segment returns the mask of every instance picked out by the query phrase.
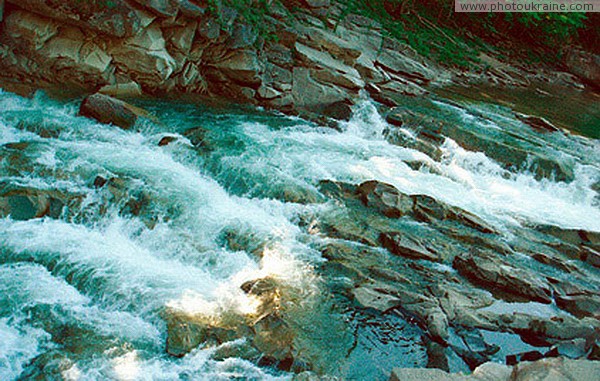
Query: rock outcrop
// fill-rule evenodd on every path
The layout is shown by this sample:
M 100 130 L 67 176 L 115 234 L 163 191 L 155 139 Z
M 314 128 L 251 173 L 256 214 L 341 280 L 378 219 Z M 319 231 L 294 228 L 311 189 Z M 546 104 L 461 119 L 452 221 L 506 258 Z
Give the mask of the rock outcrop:
M 338 4 L 321 1 L 318 7 L 307 6 L 301 11 L 296 11 L 293 3 L 272 3 L 265 19 L 269 35 L 260 34 L 256 25 L 249 24 L 237 11 L 224 5 L 215 10 L 204 2 L 190 1 L 161 1 L 117 0 L 109 2 L 87 2 L 68 0 L 58 6 L 49 0 L 10 0 L 6 8 L 0 39 L 0 64 L 4 81 L 21 81 L 37 87 L 68 89 L 92 93 L 101 89 L 108 95 L 119 95 L 119 88 L 130 94 L 161 95 L 167 93 L 190 93 L 264 106 L 305 115 L 326 114 L 327 107 L 340 102 L 351 104 L 361 97 L 361 91 L 366 90 L 378 99 L 395 104 L 394 98 L 400 94 L 416 95 L 425 93 L 423 86 L 449 75 L 405 46 L 385 36 L 375 24 L 355 23 L 350 19 L 342 19 L 336 29 L 320 26 L 320 19 L 338 20 L 341 12 Z M 276 42 L 264 39 L 271 35 Z

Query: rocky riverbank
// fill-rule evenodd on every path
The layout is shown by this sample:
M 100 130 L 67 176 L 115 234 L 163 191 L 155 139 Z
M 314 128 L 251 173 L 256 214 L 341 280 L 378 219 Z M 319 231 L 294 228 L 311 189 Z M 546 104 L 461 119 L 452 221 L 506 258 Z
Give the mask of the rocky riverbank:
M 526 86 L 536 82 L 549 82 L 568 87 L 582 87 L 581 80 L 598 85 L 598 56 L 574 50 L 562 66 L 575 74 L 524 65 L 512 66 L 482 53 L 480 66 L 469 71 L 452 69 L 418 55 L 412 48 L 389 37 L 375 21 L 353 14 L 343 14 L 341 5 L 336 2 L 299 0 L 269 3 L 269 11 L 260 22 L 268 24 L 269 35 L 260 34 L 256 25 L 246 22 L 236 9 L 224 6 L 216 8 L 207 2 L 163 0 L 148 2 L 125 0 L 87 2 L 66 0 L 58 6 L 49 0 L 9 0 L 6 4 L 0 31 L 0 64 L 4 88 L 40 88 L 87 93 L 101 92 L 119 96 L 196 96 L 264 106 L 289 113 L 299 113 L 309 117 L 323 115 L 341 119 L 349 118 L 349 106 L 367 95 L 386 105 L 397 105 L 402 95 L 416 96 L 427 94 L 429 86 L 442 86 L 446 84 L 491 83 L 501 86 Z

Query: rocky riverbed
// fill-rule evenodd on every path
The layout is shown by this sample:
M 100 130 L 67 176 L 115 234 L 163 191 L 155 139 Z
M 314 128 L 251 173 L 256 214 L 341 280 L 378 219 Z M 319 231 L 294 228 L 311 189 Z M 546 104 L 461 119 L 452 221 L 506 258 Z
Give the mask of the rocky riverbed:
M 489 361 L 512 364 L 545 358 L 598 359 L 600 234 L 598 141 L 556 129 L 539 129 L 506 107 L 438 98 L 406 99 L 403 107 L 377 109 L 370 101 L 354 107 L 350 122 L 336 121 L 334 129 L 296 118 L 253 109 L 218 109 L 177 102 L 136 101 L 136 107 L 101 95 L 68 102 L 50 100 L 40 93 L 30 100 L 3 91 L 2 139 L 1 248 L 2 323 L 4 378 L 62 377 L 130 379 L 171 379 L 177 377 L 226 379 L 237 375 L 251 379 L 310 379 L 318 375 L 346 379 L 388 379 L 393 368 L 433 368 L 467 374 Z

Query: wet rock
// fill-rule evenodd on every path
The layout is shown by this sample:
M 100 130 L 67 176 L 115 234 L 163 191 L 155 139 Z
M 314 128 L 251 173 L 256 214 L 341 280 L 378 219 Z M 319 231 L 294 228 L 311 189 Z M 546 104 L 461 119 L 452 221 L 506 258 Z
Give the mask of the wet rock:
M 538 351 L 528 351 L 530 352 L 526 352 L 512 355 L 507 355 L 506 358 L 506 364 L 510 366 L 512 366 L 524 361 L 536 361 L 541 359 L 544 357 L 543 354 Z
M 425 336 L 426 346 L 426 351 L 428 360 L 426 368 L 433 368 L 440 369 L 445 371 L 449 371 L 448 359 L 445 353 L 446 348 L 442 345 L 436 342 L 429 340 Z
M 448 220 L 452 220 L 460 223 L 468 227 L 479 231 L 483 233 L 495 233 L 495 229 L 480 218 L 471 213 L 457 207 L 447 205 L 438 201 L 431 197 L 426 195 L 414 195 L 410 197 L 414 200 L 414 208 L 413 213 L 416 219 L 426 222 L 431 222 L 433 218 L 441 221 Z
M 398 311 L 407 318 L 415 320 L 429 335 L 431 339 L 439 343 L 446 344 L 449 337 L 448 326 L 449 328 L 449 322 L 447 317 L 435 299 L 406 290 L 400 289 L 391 293 L 401 301 Z
M 193 146 L 197 148 L 201 148 L 205 149 L 210 147 L 208 136 L 209 132 L 208 130 L 201 126 L 199 126 L 186 130 L 183 135 L 188 138 Z
M 552 303 L 551 292 L 548 284 L 535 275 L 526 271 L 510 265 L 482 251 L 477 250 L 472 253 L 461 256 L 456 256 L 453 262 L 453 266 L 459 273 L 477 284 L 481 285 L 493 293 L 498 293 L 543 303 Z
M 392 109 L 386 116 L 386 121 L 390 124 L 398 127 L 402 127 L 404 124 L 404 109 L 400 110 Z
M 0 216 L 5 217 L 9 216 L 15 220 L 26 220 L 43 217 L 58 218 L 60 217 L 69 197 L 59 191 L 16 187 L 6 184 L 0 184 Z M 75 195 L 72 197 L 74 201 L 80 196 Z
M 558 258 L 548 255 L 541 253 L 536 253 L 532 255 L 532 258 L 539 262 L 556 268 L 566 272 L 571 273 L 577 271 L 577 267 L 573 265 Z
M 343 199 L 352 198 L 356 192 L 357 187 L 355 185 L 347 183 L 333 181 L 331 180 L 321 180 L 318 184 L 318 188 L 321 193 L 330 197 L 338 199 Z
M 365 206 L 376 209 L 384 215 L 391 218 L 398 218 L 411 212 L 413 207 L 413 199 L 397 190 L 394 186 L 373 180 L 365 182 L 359 185 L 357 189 L 357 194 Z
M 600 363 L 586 360 L 573 360 L 562 358 L 548 358 L 533 362 L 523 362 L 516 365 L 513 369 L 510 380 L 519 381 L 532 380 L 541 381 L 568 380 L 597 380 L 600 375 Z
M 480 322 L 488 322 L 479 328 L 497 331 L 512 332 L 518 334 L 524 342 L 528 343 L 535 346 L 549 346 L 556 342 L 581 338 L 586 338 L 595 337 L 597 331 L 600 327 L 600 323 L 597 319 L 587 318 L 578 319 L 568 315 L 554 316 L 547 318 L 520 313 L 504 314 L 497 314 L 487 311 L 478 311 L 477 314 Z
M 540 117 L 527 115 L 519 113 L 515 113 L 515 115 L 519 120 L 535 129 L 535 130 L 543 132 L 557 132 L 561 130 L 555 126 L 545 119 Z
M 322 112 L 326 116 L 337 120 L 346 121 L 350 120 L 352 115 L 352 111 L 351 104 L 343 101 L 339 101 L 325 106 Z
M 600 252 L 582 245 L 581 250 L 581 260 L 582 260 L 588 263 L 593 266 L 598 267 L 600 268 Z
M 158 143 L 158 146 L 166 146 L 175 141 L 178 140 L 177 136 L 163 136 Z
M 122 128 L 127 129 L 131 128 L 140 117 L 148 117 L 149 114 L 145 111 L 120 100 L 101 94 L 94 94 L 85 98 L 81 104 L 79 114 L 86 117 L 92 118 L 102 123 L 115 125 Z
M 591 381 L 598 379 L 597 375 L 600 375 L 600 363 L 587 360 L 574 360 L 563 358 L 554 358 L 550 359 L 541 359 L 533 362 L 529 361 L 521 362 L 512 367 L 489 362 L 481 365 L 475 369 L 471 375 L 466 375 L 458 373 L 449 373 L 436 369 L 395 368 L 392 372 L 390 381 L 505 381 L 548 381 L 571 380 Z
M 93 182 L 93 186 L 96 188 L 100 188 L 107 184 L 108 180 L 105 178 L 101 176 L 96 176 L 96 177 Z
M 544 357 L 559 357 L 557 356 L 567 357 L 572 359 L 576 359 L 585 357 L 592 347 L 588 345 L 588 341 L 584 338 L 576 338 L 576 339 L 565 341 L 560 342 L 552 346 L 549 352 L 553 356 L 549 356 L 547 352 Z
M 566 229 L 551 225 L 542 225 L 535 228 L 541 232 L 555 237 L 565 242 L 576 246 L 585 245 L 594 249 L 600 249 L 600 233 L 596 232 L 592 232 L 580 229 Z
M 21 121 L 17 124 L 17 128 L 32 132 L 43 138 L 58 138 L 63 127 L 59 125 L 52 124 L 43 120 L 36 120 L 31 122 L 25 121 Z
M 560 308 L 580 318 L 588 316 L 589 317 L 594 317 L 600 320 L 600 294 L 589 291 L 582 290 L 581 292 L 570 294 L 559 294 L 555 295 L 556 304 Z
M 195 316 L 169 309 L 162 314 L 167 324 L 167 329 L 166 352 L 170 355 L 176 357 L 182 357 L 203 343 L 208 346 L 217 346 L 222 344 L 239 338 L 241 334 L 235 327 L 224 324 L 220 324 L 217 321 L 213 322 L 205 316 Z
M 352 292 L 354 297 L 357 302 L 364 307 L 368 308 L 372 308 L 380 311 L 385 313 L 391 309 L 397 308 L 400 304 L 400 300 L 394 296 L 380 292 L 375 289 L 371 287 L 363 287 L 365 286 L 356 288 Z
M 441 259 L 434 250 L 427 246 L 424 242 L 420 242 L 415 238 L 399 232 L 385 232 L 380 234 L 379 239 L 383 247 L 389 250 L 393 254 L 407 257 L 413 259 L 423 259 L 431 261 L 438 261 Z

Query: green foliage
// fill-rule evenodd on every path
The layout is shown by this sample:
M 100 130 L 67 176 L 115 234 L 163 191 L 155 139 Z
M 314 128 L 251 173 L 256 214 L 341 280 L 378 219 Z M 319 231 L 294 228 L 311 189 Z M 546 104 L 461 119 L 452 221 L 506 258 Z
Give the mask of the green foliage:
M 389 35 L 407 43 L 421 54 L 446 64 L 462 67 L 467 67 L 478 62 L 477 57 L 479 51 L 484 50 L 489 44 L 505 46 L 521 47 L 529 56 L 531 47 L 536 51 L 533 56 L 541 53 L 556 56 L 560 47 L 581 35 L 592 41 L 598 41 L 600 37 L 596 23 L 585 22 L 588 17 L 582 13 L 454 13 L 454 0 L 339 0 L 345 8 L 344 16 L 350 13 L 355 13 L 378 21 Z M 591 42 L 587 45 L 595 45 Z
M 467 41 L 457 34 L 455 30 L 444 25 L 438 25 L 426 12 L 413 12 L 416 2 L 410 0 L 351 0 L 343 2 L 345 7 L 342 17 L 352 13 L 361 15 L 379 22 L 382 26 L 386 34 L 408 44 L 420 54 L 450 66 L 466 68 L 477 62 L 477 55 L 476 42 Z

